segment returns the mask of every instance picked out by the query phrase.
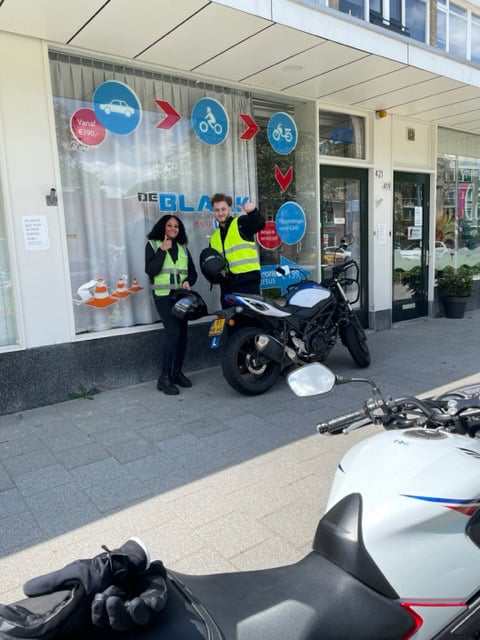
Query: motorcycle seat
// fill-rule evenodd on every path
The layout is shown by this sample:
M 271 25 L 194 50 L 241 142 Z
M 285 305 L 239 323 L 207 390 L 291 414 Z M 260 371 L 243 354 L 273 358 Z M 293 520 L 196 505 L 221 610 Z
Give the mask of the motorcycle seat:
M 409 629 L 411 619 L 395 602 L 373 591 L 316 552 L 312 552 L 295 564 L 262 570 L 197 576 L 168 572 L 168 598 L 164 610 L 145 627 L 138 627 L 122 634 L 91 626 L 84 628 L 76 635 L 69 633 L 68 640 L 114 640 L 120 637 L 136 640 L 317 640 L 371 640 L 376 637 L 385 640 L 396 640 Z M 17 603 L 33 612 L 49 610 L 65 596 L 65 592 L 57 592 L 49 595 L 30 598 Z

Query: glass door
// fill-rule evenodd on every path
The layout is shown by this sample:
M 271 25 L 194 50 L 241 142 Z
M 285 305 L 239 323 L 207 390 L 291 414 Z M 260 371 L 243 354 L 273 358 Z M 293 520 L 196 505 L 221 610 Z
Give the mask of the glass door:
M 423 174 L 415 174 L 395 172 L 394 177 L 393 262 L 392 276 L 393 280 L 392 321 L 396 322 L 428 315 L 428 274 L 429 252 L 428 240 L 429 206 L 428 196 L 429 192 L 429 175 Z
M 360 273 L 360 294 L 358 302 L 354 306 L 358 316 L 363 326 L 367 326 L 367 285 L 366 260 L 368 213 L 368 171 L 364 169 L 328 166 L 321 165 L 320 170 L 321 223 L 321 243 L 322 248 L 321 259 L 322 273 L 336 262 L 352 257 L 358 262 Z M 342 237 L 347 234 L 354 234 L 354 243 L 345 250 L 338 252 L 334 251 L 339 244 Z

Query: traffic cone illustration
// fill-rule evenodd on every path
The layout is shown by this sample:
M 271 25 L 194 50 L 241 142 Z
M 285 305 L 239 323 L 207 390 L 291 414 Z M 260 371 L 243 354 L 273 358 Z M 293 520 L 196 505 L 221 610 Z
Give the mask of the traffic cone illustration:
M 134 277 L 133 276 L 131 286 L 128 290 L 132 292 L 134 292 L 139 291 L 143 289 L 143 287 L 139 285 L 137 279 Z
M 127 289 L 125 281 L 125 278 L 121 277 L 117 280 L 117 285 L 116 290 L 112 292 L 112 296 L 118 298 L 125 298 L 133 294 L 132 293 L 132 292 Z
M 96 285 L 93 298 L 85 302 L 86 305 L 92 306 L 98 308 L 105 308 L 119 301 L 117 298 L 114 298 L 109 295 L 107 287 L 103 279 L 99 278 Z

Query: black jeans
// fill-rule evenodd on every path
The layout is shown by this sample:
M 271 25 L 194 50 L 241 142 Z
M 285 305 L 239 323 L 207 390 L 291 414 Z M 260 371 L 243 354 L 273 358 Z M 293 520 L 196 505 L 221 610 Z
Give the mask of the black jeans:
M 183 366 L 187 344 L 187 327 L 188 323 L 187 319 L 183 320 L 179 320 L 172 314 L 172 310 L 174 303 L 170 295 L 162 296 L 153 295 L 154 301 L 158 313 L 162 321 L 164 328 L 164 334 L 162 361 L 162 369 L 161 374 L 173 377 L 180 372 Z

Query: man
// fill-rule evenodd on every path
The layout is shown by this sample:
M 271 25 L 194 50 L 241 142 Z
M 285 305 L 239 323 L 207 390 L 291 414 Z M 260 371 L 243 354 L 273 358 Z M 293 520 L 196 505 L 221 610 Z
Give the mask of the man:
M 227 277 L 220 283 L 222 307 L 225 306 L 224 295 L 233 292 L 238 293 L 259 294 L 261 277 L 259 256 L 254 237 L 265 225 L 265 219 L 253 203 L 249 201 L 241 208 L 246 212 L 235 219 L 232 215 L 231 207 L 233 198 L 222 193 L 216 193 L 211 199 L 211 204 L 219 227 L 210 238 L 210 246 L 224 256 L 227 266 Z

